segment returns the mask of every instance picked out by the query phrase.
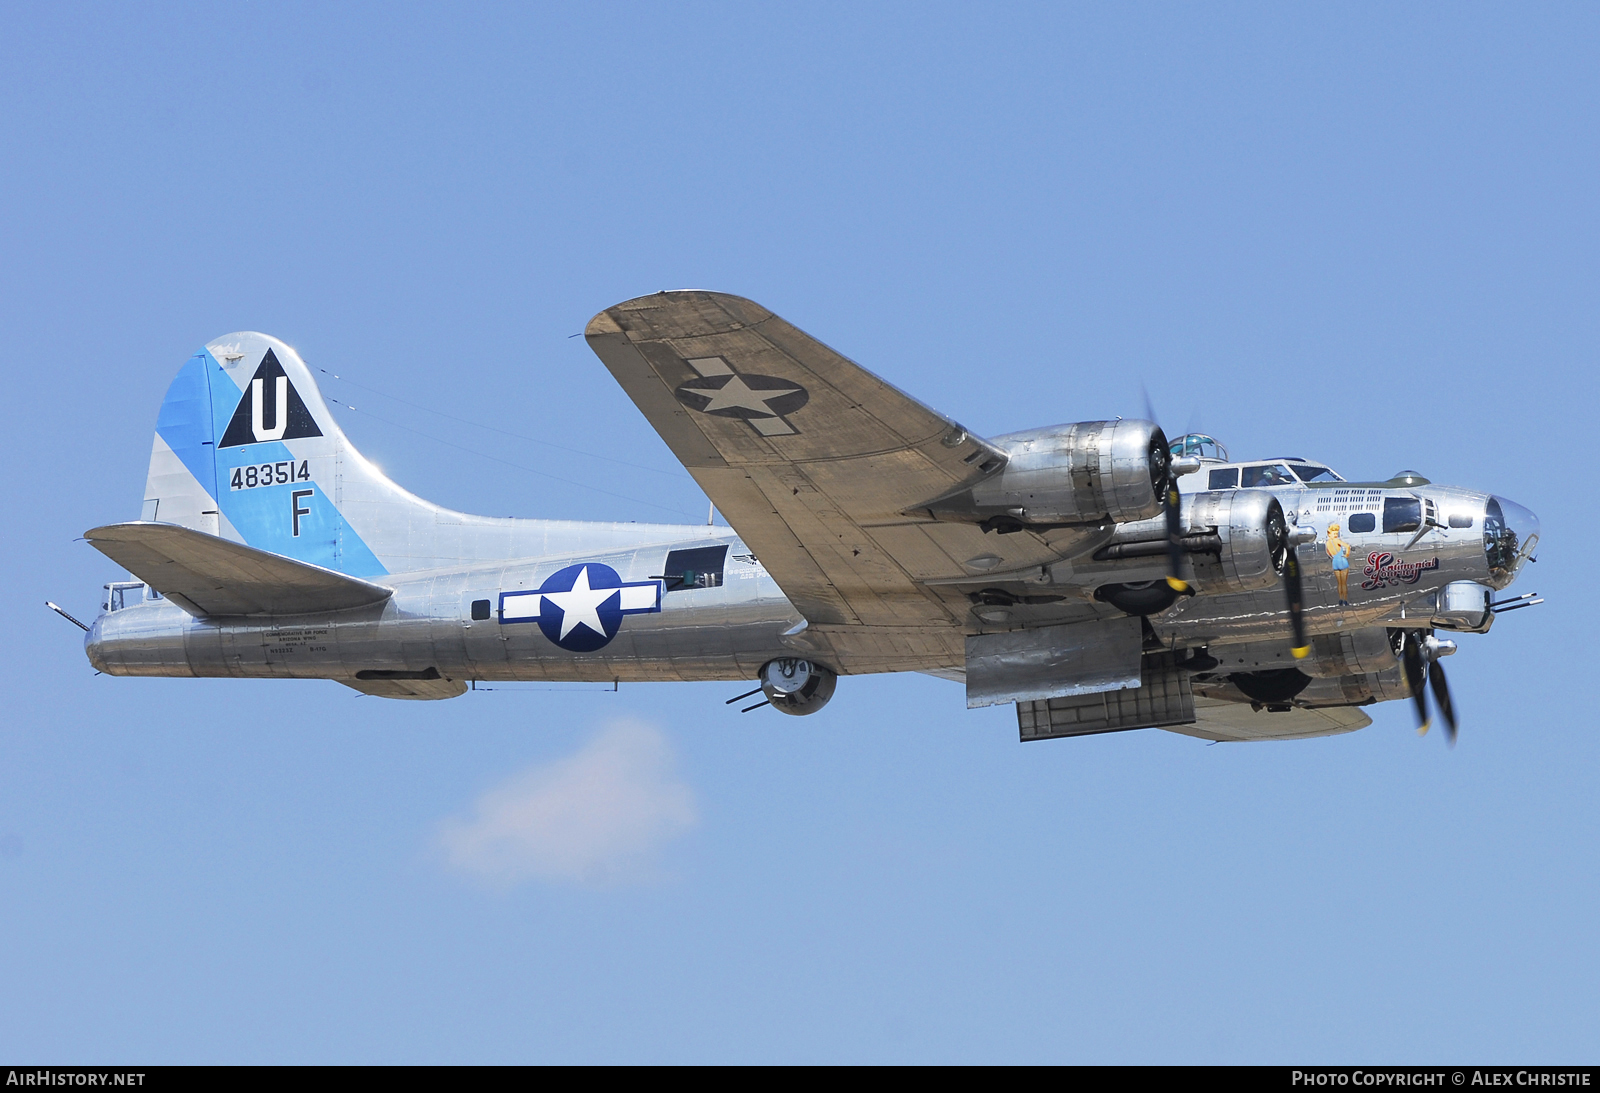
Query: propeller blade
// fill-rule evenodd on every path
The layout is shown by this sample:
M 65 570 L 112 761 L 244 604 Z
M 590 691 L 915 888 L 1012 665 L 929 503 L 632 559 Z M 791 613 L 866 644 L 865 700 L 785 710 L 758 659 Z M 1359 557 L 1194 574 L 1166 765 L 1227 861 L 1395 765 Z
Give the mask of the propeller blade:
M 1444 720 L 1448 742 L 1453 746 L 1457 735 L 1458 727 L 1444 671 L 1436 659 L 1428 668 L 1428 681 L 1435 702 Z
M 1419 726 L 1419 735 L 1425 735 L 1431 724 L 1428 713 L 1425 691 L 1426 667 L 1420 642 L 1414 631 L 1406 630 L 1403 638 L 1402 661 L 1404 676 L 1415 703 Z
M 1177 486 L 1177 475 L 1172 471 L 1171 464 L 1172 455 L 1168 452 L 1164 493 L 1169 565 L 1169 574 L 1166 579 L 1168 586 L 1180 593 L 1189 592 L 1189 583 L 1181 577 L 1182 549 L 1181 496 Z M 1148 388 L 1141 385 L 1146 411 L 1146 419 L 1152 422 L 1159 422 Z
M 1303 612 L 1303 586 L 1301 569 L 1298 560 L 1297 548 L 1291 544 L 1286 554 L 1283 575 L 1283 581 L 1286 592 L 1292 639 L 1291 652 L 1295 659 L 1304 659 L 1309 655 L 1310 647 L 1305 635 Z
M 1188 583 L 1180 576 L 1183 553 L 1182 542 L 1181 497 L 1174 478 L 1169 473 L 1166 497 L 1166 527 L 1168 540 L 1169 572 L 1167 583 L 1173 589 L 1181 593 L 1188 590 Z

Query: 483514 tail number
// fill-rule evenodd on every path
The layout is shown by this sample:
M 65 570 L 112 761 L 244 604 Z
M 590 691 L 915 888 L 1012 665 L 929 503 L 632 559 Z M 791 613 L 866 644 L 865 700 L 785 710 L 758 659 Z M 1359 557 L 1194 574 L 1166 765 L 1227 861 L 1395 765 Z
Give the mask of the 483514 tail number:
M 311 480 L 308 460 L 290 460 L 271 463 L 255 464 L 234 468 L 230 481 L 230 489 L 235 491 L 298 482 L 307 482 Z

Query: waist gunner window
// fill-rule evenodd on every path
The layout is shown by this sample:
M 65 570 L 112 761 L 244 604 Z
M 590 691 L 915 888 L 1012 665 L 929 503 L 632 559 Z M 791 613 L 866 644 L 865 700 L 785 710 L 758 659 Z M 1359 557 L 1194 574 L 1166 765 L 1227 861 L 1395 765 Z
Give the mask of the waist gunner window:
M 719 587 L 723 584 L 725 563 L 728 550 L 726 545 L 670 551 L 662 573 L 666 592 L 695 588 Z

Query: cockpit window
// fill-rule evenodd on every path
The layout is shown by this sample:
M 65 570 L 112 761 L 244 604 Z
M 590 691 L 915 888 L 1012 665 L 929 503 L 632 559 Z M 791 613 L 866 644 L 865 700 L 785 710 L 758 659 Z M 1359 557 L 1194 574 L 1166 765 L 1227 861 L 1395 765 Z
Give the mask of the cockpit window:
M 1246 488 L 1265 487 L 1297 484 L 1297 480 L 1286 464 L 1269 464 L 1245 467 L 1242 472 L 1242 486 Z
M 1291 464 L 1292 469 L 1303 481 L 1308 483 L 1321 482 L 1344 481 L 1341 477 L 1328 468 L 1313 465 Z
M 1176 457 L 1191 456 L 1203 459 L 1227 462 L 1229 457 L 1226 448 L 1212 437 L 1206 434 L 1190 433 L 1177 438 L 1170 443 L 1171 454 Z
M 1209 471 L 1208 490 L 1220 490 L 1237 488 L 1239 481 L 1239 468 L 1227 468 Z

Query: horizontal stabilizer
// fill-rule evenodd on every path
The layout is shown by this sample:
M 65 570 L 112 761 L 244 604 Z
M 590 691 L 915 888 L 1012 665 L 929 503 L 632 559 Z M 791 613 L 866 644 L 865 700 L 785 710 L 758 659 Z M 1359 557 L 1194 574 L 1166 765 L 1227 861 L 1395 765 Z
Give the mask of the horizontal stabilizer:
M 321 567 L 173 524 L 149 522 L 134 522 L 94 528 L 84 536 L 96 548 L 194 616 L 286 615 L 361 607 L 382 602 L 392 594 L 391 589 Z

